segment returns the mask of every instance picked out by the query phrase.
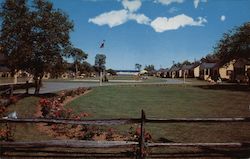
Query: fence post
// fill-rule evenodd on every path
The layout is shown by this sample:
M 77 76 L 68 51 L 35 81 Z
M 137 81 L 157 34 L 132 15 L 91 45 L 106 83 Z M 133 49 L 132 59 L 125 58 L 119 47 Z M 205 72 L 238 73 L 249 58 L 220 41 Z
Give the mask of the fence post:
M 10 97 L 14 96 L 13 95 L 13 92 L 14 88 L 12 87 L 14 87 L 12 83 L 10 86 Z
M 29 94 L 29 81 L 27 79 L 26 84 L 26 94 Z
M 141 113 L 141 128 L 140 132 L 141 130 L 140 134 L 141 132 L 139 144 L 140 148 L 140 154 L 139 154 L 141 159 L 145 159 L 145 139 L 144 134 L 145 136 L 145 130 L 144 125 L 145 127 L 145 122 L 146 116 L 144 110 L 142 110 Z

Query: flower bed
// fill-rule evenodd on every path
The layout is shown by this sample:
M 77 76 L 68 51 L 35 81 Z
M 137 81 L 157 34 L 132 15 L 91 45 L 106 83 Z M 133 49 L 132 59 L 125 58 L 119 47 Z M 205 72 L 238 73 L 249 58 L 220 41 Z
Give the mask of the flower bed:
M 77 113 L 76 113 L 70 108 L 65 108 L 64 106 L 67 99 L 73 98 L 83 94 L 90 89 L 88 88 L 78 88 L 74 90 L 63 91 L 59 92 L 57 96 L 52 98 L 44 98 L 40 99 L 39 104 L 41 108 L 42 116 L 43 118 L 56 119 L 69 119 L 80 120 L 90 116 L 91 115 L 85 112 Z M 84 125 L 56 124 L 49 124 L 50 129 L 55 133 L 54 135 L 58 137 L 70 138 L 71 139 L 76 139 L 93 140 L 96 136 L 100 136 L 104 133 L 104 129 L 93 126 Z
M 107 127 L 103 126 L 81 125 L 59 124 L 48 124 L 49 129 L 52 130 L 54 136 L 61 138 L 73 139 L 86 140 L 132 140 L 137 141 L 140 135 L 138 132 L 137 126 L 131 128 L 129 134 L 121 135 L 112 128 Z M 81 120 L 92 115 L 86 112 L 76 113 L 70 108 L 65 108 L 64 106 L 67 99 L 73 98 L 80 95 L 84 94 L 89 89 L 83 88 L 79 88 L 75 90 L 63 91 L 58 93 L 58 96 L 51 98 L 44 98 L 40 99 L 39 103 L 41 110 L 42 116 L 40 116 L 44 118 L 55 119 L 66 119 Z M 148 133 L 144 135 L 150 136 L 149 139 L 150 141 L 151 137 Z
M 1 118 L 7 114 L 5 114 L 7 110 L 7 108 L 8 106 L 12 104 L 15 104 L 19 99 L 19 97 L 17 96 L 11 96 L 13 97 L 5 98 L 0 98 L 0 118 Z

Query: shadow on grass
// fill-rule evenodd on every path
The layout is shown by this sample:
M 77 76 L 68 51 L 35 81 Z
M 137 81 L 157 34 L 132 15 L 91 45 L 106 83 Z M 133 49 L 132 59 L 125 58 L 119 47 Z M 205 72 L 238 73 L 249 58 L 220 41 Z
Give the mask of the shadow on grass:
M 53 149 L 55 150 L 44 150 L 40 149 L 40 150 L 36 148 L 37 149 L 26 149 L 10 148 L 6 149 L 6 147 L 2 153 L 2 156 L 7 157 L 27 158 L 47 158 L 45 159 L 52 158 L 129 158 L 134 157 L 135 154 L 131 151 L 125 150 L 126 151 L 110 152 L 89 152 L 83 149 L 80 151 L 71 151 L 70 149 L 60 150 L 56 150 L 56 148 Z
M 166 138 L 162 137 L 158 139 L 159 142 L 168 143 L 172 143 L 174 142 Z
M 149 157 L 152 158 L 249 158 L 250 156 L 250 147 L 234 148 L 218 148 L 200 147 L 196 147 L 200 149 L 185 148 L 175 149 L 176 150 L 167 149 L 167 152 L 155 152 L 149 153 Z
M 22 99 L 22 98 L 31 97 L 35 97 L 46 98 L 50 98 L 55 97 L 58 95 L 55 93 L 47 93 L 35 95 L 33 94 L 18 93 L 12 95 L 17 96 Z
M 237 158 L 249 158 L 250 156 L 250 147 L 245 147 L 245 148 L 229 149 L 230 148 L 224 149 L 208 148 L 201 148 L 205 151 L 204 152 L 212 154 L 220 154 L 226 156 Z
M 34 149 L 36 150 L 28 149 L 30 150 L 20 149 L 5 149 L 3 153 L 1 154 L 5 157 L 32 158 L 66 158 L 128 158 L 135 157 L 136 155 L 133 151 L 113 152 L 91 152 L 77 151 L 69 152 L 71 151 L 45 150 L 40 150 Z M 200 150 L 196 151 L 187 150 L 176 152 L 152 152 L 148 154 L 149 159 L 150 158 L 209 158 L 222 158 L 226 157 L 233 158 L 249 158 L 250 156 L 250 148 L 230 149 L 222 149 L 214 148 L 200 147 Z
M 246 85 L 232 84 L 216 84 L 212 85 L 198 85 L 193 87 L 203 88 L 201 89 L 216 90 L 222 90 L 233 91 L 237 91 L 250 92 L 250 86 Z

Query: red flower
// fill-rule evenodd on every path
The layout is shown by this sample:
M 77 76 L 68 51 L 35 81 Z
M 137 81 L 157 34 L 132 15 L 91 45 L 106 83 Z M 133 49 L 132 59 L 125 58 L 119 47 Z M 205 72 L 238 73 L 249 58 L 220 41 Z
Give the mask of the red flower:
M 14 104 L 18 101 L 17 97 L 13 96 L 11 98 L 10 96 L 10 101 L 13 105 Z

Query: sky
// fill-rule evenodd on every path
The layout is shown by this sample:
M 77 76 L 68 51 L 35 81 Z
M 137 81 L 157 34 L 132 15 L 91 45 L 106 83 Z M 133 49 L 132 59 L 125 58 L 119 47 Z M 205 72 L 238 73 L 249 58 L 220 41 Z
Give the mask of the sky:
M 64 11 L 74 23 L 74 30 L 71 34 L 71 40 L 74 46 L 81 49 L 88 54 L 87 62 L 94 64 L 95 55 L 100 53 L 107 55 L 106 64 L 107 68 L 118 69 L 134 69 L 137 62 L 143 66 L 153 64 L 156 69 L 170 67 L 174 62 L 182 62 L 186 60 L 192 61 L 197 60 L 205 56 L 209 53 L 213 52 L 213 48 L 221 38 L 223 34 L 236 27 L 241 25 L 246 22 L 250 21 L 250 0 L 50 0 L 54 5 L 54 7 Z M 99 47 L 103 40 L 105 40 L 105 47 L 101 49 Z

